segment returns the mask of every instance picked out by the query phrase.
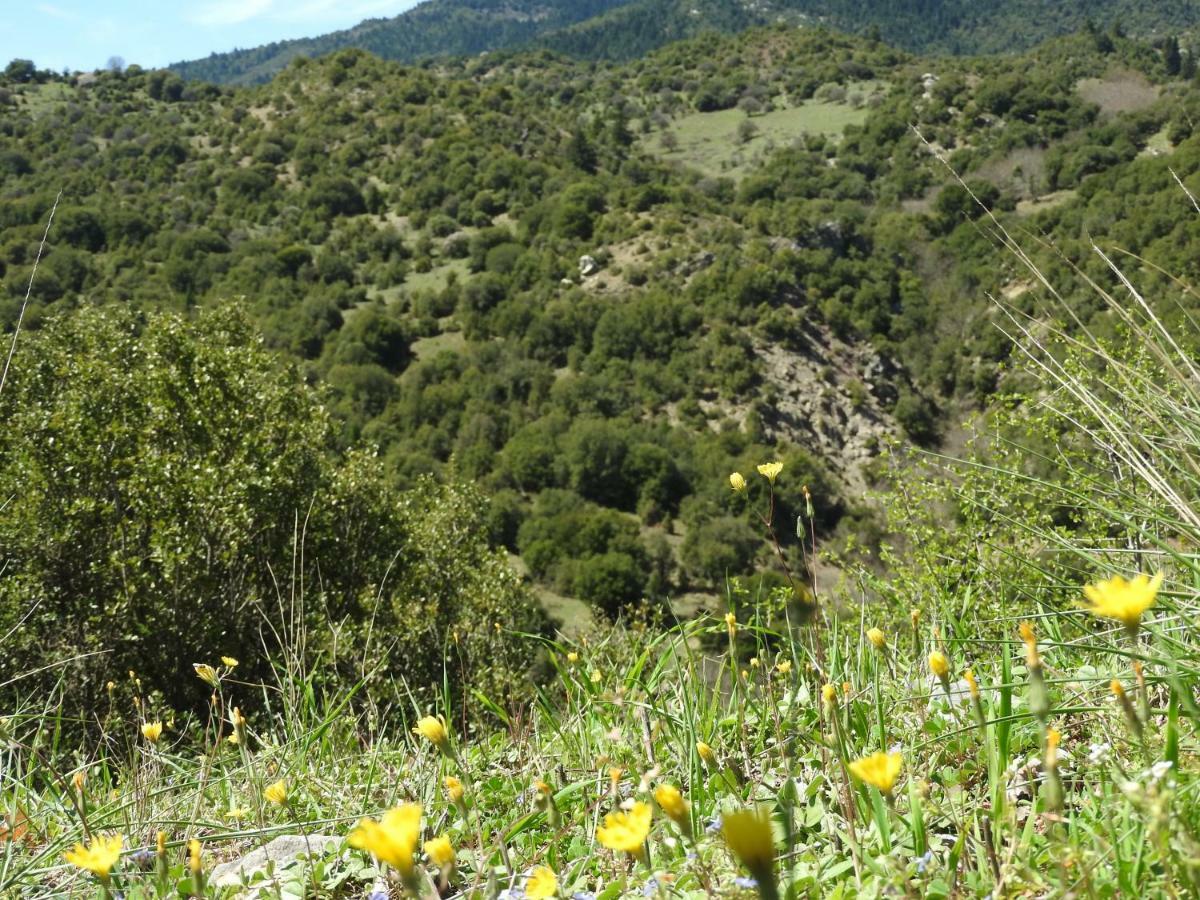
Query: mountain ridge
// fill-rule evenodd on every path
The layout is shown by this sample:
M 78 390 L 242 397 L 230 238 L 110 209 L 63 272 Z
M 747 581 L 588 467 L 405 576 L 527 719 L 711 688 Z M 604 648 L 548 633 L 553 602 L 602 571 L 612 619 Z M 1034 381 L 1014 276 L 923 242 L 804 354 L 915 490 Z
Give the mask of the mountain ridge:
M 314 57 L 349 48 L 364 49 L 386 59 L 410 64 L 427 59 L 537 46 L 583 59 L 628 60 L 677 40 L 711 31 L 734 33 L 769 24 L 813 24 L 876 37 L 911 51 L 951 54 L 1008 53 L 1027 49 L 1041 41 L 1093 25 L 1152 36 L 1190 29 L 1200 17 L 1198 0 L 1157 0 L 1153 3 L 1137 3 L 1132 0 L 1100 0 L 1084 10 L 1070 0 L 998 0 L 988 3 L 943 0 L 748 0 L 739 3 L 726 0 L 428 0 L 394 17 L 368 19 L 351 28 L 309 38 L 283 41 L 171 64 L 168 68 L 188 79 L 243 84 L 265 82 L 298 56 Z

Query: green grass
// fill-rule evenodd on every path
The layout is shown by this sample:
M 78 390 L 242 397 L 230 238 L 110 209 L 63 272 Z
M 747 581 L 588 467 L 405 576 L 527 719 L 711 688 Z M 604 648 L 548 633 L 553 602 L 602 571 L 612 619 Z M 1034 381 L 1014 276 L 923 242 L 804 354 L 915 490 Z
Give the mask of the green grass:
M 429 271 L 424 273 L 412 271 L 405 277 L 404 289 L 410 292 L 425 291 L 436 292 L 444 289 L 451 271 L 456 273 L 460 281 L 464 281 L 470 277 L 469 261 L 465 259 L 457 259 L 434 267 Z
M 666 160 L 677 161 L 712 176 L 742 177 L 771 146 L 782 147 L 807 134 L 840 135 L 847 126 L 864 122 L 868 112 L 867 107 L 854 108 L 847 104 L 809 100 L 796 107 L 774 110 L 748 118 L 757 130 L 757 135 L 745 143 L 738 140 L 738 128 L 748 117 L 744 112 L 734 109 L 692 114 L 674 120 L 667 129 L 678 143 L 676 149 L 668 150 L 662 144 L 662 132 L 654 132 L 643 139 L 643 146 Z

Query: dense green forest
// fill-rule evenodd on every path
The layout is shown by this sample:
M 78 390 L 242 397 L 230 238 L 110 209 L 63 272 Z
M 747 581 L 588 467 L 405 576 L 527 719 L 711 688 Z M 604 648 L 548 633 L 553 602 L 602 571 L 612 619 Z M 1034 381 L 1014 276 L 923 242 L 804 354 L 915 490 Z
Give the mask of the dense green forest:
M 19 315 L 50 205 L 63 192 L 23 325 L 31 334 L 71 310 L 115 306 L 134 318 L 120 329 L 155 329 L 153 313 L 236 315 L 294 375 L 332 415 L 327 429 L 303 439 L 331 470 L 306 474 L 298 489 L 335 496 L 336 473 L 366 450 L 379 484 L 399 493 L 427 475 L 451 485 L 472 480 L 491 500 L 477 511 L 483 540 L 510 553 L 553 616 L 612 615 L 626 603 L 707 596 L 764 561 L 755 512 L 729 495 L 726 474 L 777 456 L 792 475 L 775 495 L 779 522 L 807 516 L 821 541 L 874 543 L 882 525 L 865 495 L 892 440 L 931 446 L 956 439 L 957 416 L 1001 391 L 1010 350 L 989 295 L 1033 312 L 1040 296 L 1001 247 L 999 225 L 1031 238 L 1029 249 L 1050 272 L 1077 265 L 1103 284 L 1113 281 L 1089 240 L 1114 241 L 1184 279 L 1196 273 L 1175 172 L 1195 191 L 1200 144 L 1191 131 L 1199 99 L 1188 52 L 1096 30 L 1051 42 L 1020 58 L 916 59 L 875 40 L 782 26 L 729 37 L 702 35 L 626 64 L 578 63 L 542 50 L 409 68 L 351 49 L 314 62 L 300 57 L 268 85 L 230 89 L 137 69 L 64 79 L 15 60 L 0 91 L 2 319 L 10 331 Z M 65 598 L 125 585 L 132 607 L 209 550 L 148 529 L 138 552 L 99 546 L 83 569 L 61 566 L 80 506 L 108 470 L 80 466 L 77 481 L 55 485 L 31 447 L 14 437 L 0 445 L 0 480 L 28 503 L 12 527 L 49 555 L 10 564 L 4 583 Z M 177 497 L 136 481 L 108 487 L 116 505 L 89 512 L 102 521 L 131 503 L 156 522 L 216 503 L 204 478 Z M 317 571 L 345 617 L 379 586 L 379 571 Z M 277 558 L 295 524 L 243 519 L 220 527 Z M 77 410 L 50 377 L 24 388 L 19 368 L 9 393 L 16 408 Z M 790 525 L 780 535 L 787 564 L 802 574 L 810 563 Z M 1112 324 L 1092 300 L 1079 299 L 1079 319 L 1100 334 Z M 264 484 L 265 508 L 283 516 L 299 496 Z M 223 591 L 245 580 L 237 568 L 212 570 Z M 125 567 L 153 559 L 152 571 L 136 580 Z M 399 526 L 367 516 L 380 536 Z M 1181 294 L 1178 316 L 1193 314 L 1193 300 Z M 786 577 L 768 564 L 765 585 Z M 34 479 L 43 496 L 15 488 Z
M 1194 0 L 1156 0 L 1148 3 L 1129 0 L 1101 0 L 1084 5 L 1066 0 L 826 0 L 766 0 L 754 3 L 728 3 L 709 0 L 590 0 L 581 3 L 550 0 L 497 3 L 492 0 L 431 0 L 393 18 L 366 20 L 355 27 L 314 38 L 273 43 L 174 64 L 170 67 L 185 78 L 244 84 L 266 81 L 297 56 L 316 57 L 347 48 L 365 49 L 385 59 L 406 62 L 526 46 L 541 46 L 584 59 L 630 60 L 671 42 L 712 32 L 735 33 L 751 28 L 786 23 L 803 27 L 821 25 L 882 39 L 912 52 L 968 54 L 1021 52 L 1048 38 L 1092 27 L 1117 29 L 1150 40 L 1193 30 L 1200 8 Z

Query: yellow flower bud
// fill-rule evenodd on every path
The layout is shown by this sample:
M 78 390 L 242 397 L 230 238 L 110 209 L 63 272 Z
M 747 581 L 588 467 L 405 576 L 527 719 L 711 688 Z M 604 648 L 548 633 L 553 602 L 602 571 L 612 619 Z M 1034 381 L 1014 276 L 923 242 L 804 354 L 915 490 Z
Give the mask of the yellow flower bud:
M 931 670 L 935 676 L 942 680 L 947 679 L 949 672 L 949 660 L 941 651 L 933 651 L 928 658 L 928 663 Z
M 729 477 L 729 481 L 732 489 L 736 492 L 743 492 L 746 488 L 746 482 L 744 477 L 738 472 L 732 472 Z
M 885 649 L 886 645 L 886 636 L 884 632 L 877 627 L 873 627 L 866 632 L 866 636 L 870 642 L 876 649 L 881 650 Z

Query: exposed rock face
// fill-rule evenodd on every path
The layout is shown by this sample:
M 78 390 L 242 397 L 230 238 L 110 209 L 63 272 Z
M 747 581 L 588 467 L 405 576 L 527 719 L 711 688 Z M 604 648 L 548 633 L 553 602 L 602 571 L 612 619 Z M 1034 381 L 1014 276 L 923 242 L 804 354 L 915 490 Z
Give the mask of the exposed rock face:
M 601 267 L 595 258 L 590 255 L 585 255 L 580 257 L 578 265 L 580 275 L 584 277 L 588 277 L 599 272 Z
M 847 344 L 834 336 L 826 327 L 813 325 L 807 332 L 806 345 L 792 348 L 756 341 L 755 350 L 759 356 L 771 400 L 761 414 L 767 439 L 786 439 L 824 459 L 834 473 L 840 476 L 852 493 L 859 493 L 867 487 L 862 467 L 878 455 L 888 439 L 903 434 L 890 411 L 900 393 L 901 386 L 910 382 L 906 372 L 893 360 L 866 345 Z

